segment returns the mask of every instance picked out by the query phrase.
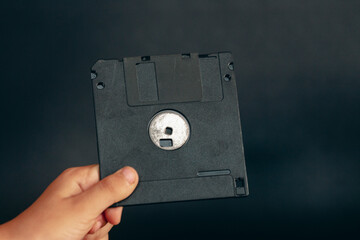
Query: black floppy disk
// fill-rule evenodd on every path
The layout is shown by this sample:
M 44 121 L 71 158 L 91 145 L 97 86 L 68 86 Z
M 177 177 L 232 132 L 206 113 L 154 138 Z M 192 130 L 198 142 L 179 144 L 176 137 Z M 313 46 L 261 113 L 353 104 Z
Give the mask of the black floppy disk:
M 245 163 L 233 60 L 231 53 L 225 53 L 201 54 L 196 53 L 156 56 L 144 56 L 124 58 L 123 60 L 99 60 L 93 65 L 91 74 L 95 109 L 99 163 L 101 179 L 125 166 L 132 166 L 139 172 L 139 185 L 130 197 L 118 203 L 118 206 L 217 198 L 248 196 L 248 187 Z

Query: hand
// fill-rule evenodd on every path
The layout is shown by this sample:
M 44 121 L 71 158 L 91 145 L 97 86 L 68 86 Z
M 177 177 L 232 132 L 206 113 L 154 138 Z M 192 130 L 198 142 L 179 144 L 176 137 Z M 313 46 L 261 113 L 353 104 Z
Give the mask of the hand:
M 125 167 L 113 174 L 99 181 L 99 169 L 98 165 L 91 165 L 89 166 L 71 168 L 66 170 L 52 182 L 40 197 L 26 210 L 14 219 L 0 226 L 0 240 L 34 240 L 107 240 L 109 231 L 111 230 L 112 226 L 120 223 L 122 211 L 122 207 L 112 208 L 107 208 L 111 205 L 128 197 L 134 190 L 138 183 L 138 175 L 134 169 L 130 167 Z

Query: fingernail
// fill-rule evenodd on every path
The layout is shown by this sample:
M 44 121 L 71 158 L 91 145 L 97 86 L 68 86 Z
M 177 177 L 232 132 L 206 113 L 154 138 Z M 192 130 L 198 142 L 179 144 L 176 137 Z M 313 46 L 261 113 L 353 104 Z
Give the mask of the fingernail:
M 133 184 L 136 180 L 136 175 L 132 169 L 128 167 L 125 167 L 121 169 L 121 172 L 124 176 L 129 184 Z
M 102 223 L 99 221 L 97 221 L 95 225 L 93 227 L 93 232 L 95 232 L 101 228 Z

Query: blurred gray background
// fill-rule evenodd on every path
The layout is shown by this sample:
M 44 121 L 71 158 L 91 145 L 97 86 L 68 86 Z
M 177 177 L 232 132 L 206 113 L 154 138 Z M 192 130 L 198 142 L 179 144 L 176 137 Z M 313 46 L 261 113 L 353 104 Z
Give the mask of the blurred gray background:
M 111 239 L 191 239 L 324 238 L 338 237 L 349 238 L 352 234 L 359 233 L 360 193 L 360 1 L 195 1 L 1 1 L 0 29 L 1 113 L 0 223 L 10 220 L 31 204 L 54 178 L 68 167 L 97 163 L 96 139 L 90 76 L 90 69 L 97 59 L 119 59 L 130 56 L 196 52 L 205 53 L 229 50 L 233 53 L 239 93 L 239 100 L 250 191 L 250 197 L 239 199 L 213 200 L 128 207 L 124 211 L 122 223 L 111 231 Z

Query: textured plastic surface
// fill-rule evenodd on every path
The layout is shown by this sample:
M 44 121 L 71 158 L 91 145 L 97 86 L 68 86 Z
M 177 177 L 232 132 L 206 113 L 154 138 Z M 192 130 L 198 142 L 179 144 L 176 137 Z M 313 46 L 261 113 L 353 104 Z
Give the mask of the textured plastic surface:
M 140 179 L 138 187 L 130 197 L 117 204 L 121 206 L 154 203 L 215 198 L 236 197 L 248 195 L 248 188 L 241 130 L 236 83 L 233 67 L 228 65 L 233 62 L 231 53 L 218 53 L 206 55 L 186 54 L 159 56 L 149 56 L 125 58 L 121 61 L 117 60 L 99 60 L 92 68 L 93 77 L 92 81 L 93 87 L 100 169 L 101 179 L 125 166 L 132 166 L 138 171 Z M 191 132 L 188 142 L 177 150 L 169 151 L 158 148 L 150 139 L 148 132 L 148 125 L 153 116 L 160 111 L 169 109 L 177 111 L 184 115 L 190 124 Z M 230 76 L 230 80 L 224 76 Z

